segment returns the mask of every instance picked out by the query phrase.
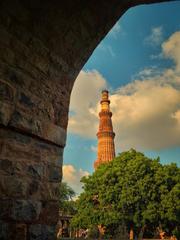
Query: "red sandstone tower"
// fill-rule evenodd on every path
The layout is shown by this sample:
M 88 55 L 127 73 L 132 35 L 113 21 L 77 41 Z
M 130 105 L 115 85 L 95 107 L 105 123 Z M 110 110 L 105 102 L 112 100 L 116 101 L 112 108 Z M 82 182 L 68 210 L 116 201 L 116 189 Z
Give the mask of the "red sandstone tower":
M 115 150 L 114 141 L 115 133 L 113 132 L 112 119 L 111 121 L 112 113 L 110 110 L 110 101 L 108 97 L 108 92 L 107 90 L 103 90 L 102 93 L 102 98 L 100 102 L 101 104 L 101 110 L 99 114 L 100 119 L 99 126 L 99 130 L 97 134 L 98 142 L 98 146 L 97 159 L 94 164 L 94 168 L 96 169 L 100 164 L 108 162 L 112 160 L 115 156 Z

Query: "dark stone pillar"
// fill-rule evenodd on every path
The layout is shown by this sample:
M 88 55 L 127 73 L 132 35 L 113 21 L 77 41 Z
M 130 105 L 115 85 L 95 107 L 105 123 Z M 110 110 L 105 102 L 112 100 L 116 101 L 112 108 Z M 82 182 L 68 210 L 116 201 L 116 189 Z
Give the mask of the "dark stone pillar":
M 58 219 L 58 183 L 61 179 L 61 172 L 63 148 L 57 146 L 29 136 L 14 131 L 14 129 L 9 129 L 2 127 L 0 131 L 0 194 L 1 198 L 0 203 L 0 215 L 1 219 L 0 228 L 0 239 L 26 239 L 27 234 L 32 239 L 54 239 L 55 226 Z M 48 238 L 44 237 L 48 234 Z
M 62 170 L 63 150 L 65 145 L 70 93 L 72 86 L 66 67 L 63 63 L 59 63 L 60 59 L 48 49 L 30 30 L 33 23 L 32 18 L 28 19 L 28 10 L 19 4 L 13 7 L 7 4 L 3 5 L 1 1 L 0 6 L 0 240 L 46 240 L 55 239 L 55 229 L 58 218 L 58 187 L 62 177 Z

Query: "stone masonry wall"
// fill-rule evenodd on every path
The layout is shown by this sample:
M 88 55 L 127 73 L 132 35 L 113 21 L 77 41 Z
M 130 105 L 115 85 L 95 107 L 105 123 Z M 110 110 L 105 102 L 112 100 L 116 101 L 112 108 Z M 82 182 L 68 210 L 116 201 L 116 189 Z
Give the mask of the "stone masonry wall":
M 71 91 L 77 75 L 95 48 L 119 18 L 129 7 L 142 3 L 160 2 L 162 0 L 135 0 L 131 1 L 123 0 L 102 0 L 98 1 L 94 0 L 61 0 L 0 0 L 0 7 L 0 240 L 48 240 L 55 239 L 55 227 L 58 217 L 58 185 L 62 177 L 62 165 L 63 151 L 66 140 L 66 131 L 68 120 L 68 111 Z
M 42 236 L 48 235 L 48 239 L 54 239 L 55 228 L 57 221 L 58 206 L 57 202 L 58 198 L 58 187 L 57 182 L 61 181 L 61 174 L 60 169 L 62 165 L 62 159 L 63 149 L 56 146 L 50 145 L 29 136 L 26 136 L 19 133 L 1 128 L 0 131 L 0 139 L 4 138 L 0 142 L 0 173 L 1 177 L 0 184 L 0 193 L 1 197 L 0 204 L 0 219 L 1 217 L 0 228 L 1 234 L 0 239 L 26 239 L 27 235 L 32 239 L 47 239 Z
M 27 10 L 20 5 L 12 6 L 1 3 L 0 14 L 0 220 L 0 240 L 48 239 L 55 239 L 55 229 L 58 218 L 58 185 L 62 177 L 62 167 L 63 149 L 65 145 L 68 114 L 68 109 L 71 83 L 68 79 L 67 68 L 66 64 L 60 63 L 58 57 L 49 50 L 29 29 L 21 19 L 29 16 Z M 34 24 L 30 16 L 26 24 Z

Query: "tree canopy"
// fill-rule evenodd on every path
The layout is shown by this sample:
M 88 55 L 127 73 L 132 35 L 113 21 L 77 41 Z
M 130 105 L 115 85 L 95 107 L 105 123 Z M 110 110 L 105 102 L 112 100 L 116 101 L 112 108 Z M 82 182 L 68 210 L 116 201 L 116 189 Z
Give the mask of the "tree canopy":
M 59 188 L 59 203 L 60 211 L 65 214 L 74 214 L 75 212 L 75 202 L 73 201 L 73 197 L 75 197 L 75 193 L 73 189 L 69 186 L 68 185 L 66 182 L 61 182 Z
M 96 225 L 104 225 L 112 234 L 122 223 L 129 229 L 132 227 L 137 234 L 144 229 L 146 229 L 147 234 L 153 234 L 158 226 L 167 232 L 177 231 L 177 226 L 180 225 L 180 170 L 174 163 L 167 165 L 162 165 L 159 160 L 159 158 L 153 160 L 140 153 L 132 149 L 129 151 L 122 153 L 112 161 L 106 164 L 100 165 L 96 171 L 91 175 L 87 177 L 83 177 L 80 181 L 84 184 L 83 187 L 84 191 L 80 196 L 77 202 L 77 207 L 78 211 L 72 221 L 72 225 L 84 228 L 90 228 Z

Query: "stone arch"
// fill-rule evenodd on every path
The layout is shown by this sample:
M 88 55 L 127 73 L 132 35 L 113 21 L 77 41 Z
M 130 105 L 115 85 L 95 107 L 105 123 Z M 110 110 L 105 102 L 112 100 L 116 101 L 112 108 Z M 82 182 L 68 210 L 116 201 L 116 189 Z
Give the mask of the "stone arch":
M 61 179 L 61 175 L 63 152 L 66 140 L 66 131 L 68 119 L 68 111 L 70 96 L 74 81 L 79 72 L 95 48 L 119 18 L 128 8 L 140 4 L 160 2 L 165 0 L 135 0 L 131 1 L 107 0 L 96 1 L 92 0 L 84 1 L 80 0 L 74 1 L 70 0 L 62 1 L 56 0 L 52 1 L 46 0 L 1 0 L 0 5 L 0 217 L 0 239 L 54 239 L 55 226 L 57 222 L 58 208 L 58 183 Z

